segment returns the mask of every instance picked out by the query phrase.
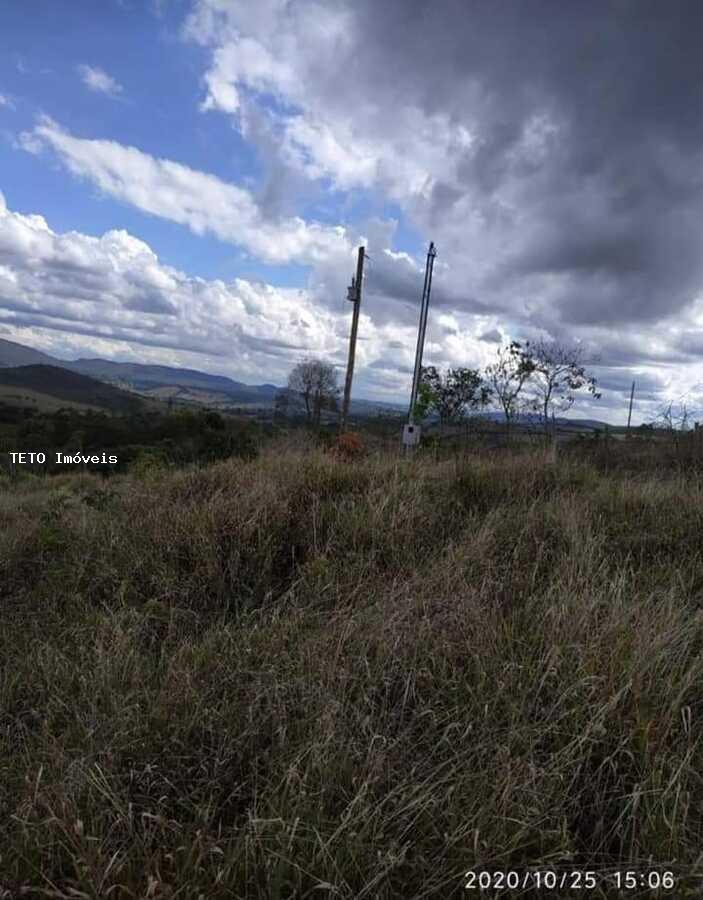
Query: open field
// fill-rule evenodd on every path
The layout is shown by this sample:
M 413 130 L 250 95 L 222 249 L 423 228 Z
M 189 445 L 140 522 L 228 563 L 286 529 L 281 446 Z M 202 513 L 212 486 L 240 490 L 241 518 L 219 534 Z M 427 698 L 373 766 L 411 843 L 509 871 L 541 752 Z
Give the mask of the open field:
M 322 453 L 272 449 L 253 462 L 229 461 L 196 470 L 102 479 L 79 475 L 0 482 L 0 882 L 9 896 L 100 897 L 461 897 L 463 872 L 475 866 L 598 868 L 653 863 L 693 868 L 703 847 L 703 558 L 703 476 L 604 472 L 575 458 L 551 466 L 540 453 L 460 460 L 374 458 L 346 464 Z M 677 897 L 699 888 L 679 882 Z M 599 887 L 587 896 L 613 896 Z
M 55 412 L 60 409 L 69 408 L 82 411 L 91 410 L 99 410 L 100 406 L 74 401 L 69 401 L 26 388 L 18 389 L 12 386 L 0 385 L 0 404 L 43 412 Z
M 0 367 L 0 403 L 36 409 L 41 412 L 53 412 L 60 408 L 70 408 L 78 410 L 104 409 L 116 413 L 131 413 L 143 407 L 143 402 L 134 395 L 97 380 L 60 367 L 44 365 L 29 365 L 16 367 Z M 157 407 L 156 401 L 149 401 L 153 410 Z

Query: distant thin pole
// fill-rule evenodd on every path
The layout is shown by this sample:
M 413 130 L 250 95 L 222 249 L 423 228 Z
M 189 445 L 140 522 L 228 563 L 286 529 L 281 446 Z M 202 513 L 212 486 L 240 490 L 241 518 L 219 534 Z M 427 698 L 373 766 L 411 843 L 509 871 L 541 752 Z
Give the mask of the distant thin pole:
M 635 381 L 633 380 L 632 384 L 629 404 L 629 408 L 627 426 L 627 434 L 629 435 L 630 431 L 633 403 L 635 388 Z
M 355 355 L 362 289 L 365 250 L 364 246 L 359 246 L 358 253 L 356 275 L 352 282 L 350 293 L 350 298 L 353 302 L 353 309 L 347 369 L 345 383 L 342 411 L 340 421 L 340 433 L 345 431 L 350 401 L 355 359 Z

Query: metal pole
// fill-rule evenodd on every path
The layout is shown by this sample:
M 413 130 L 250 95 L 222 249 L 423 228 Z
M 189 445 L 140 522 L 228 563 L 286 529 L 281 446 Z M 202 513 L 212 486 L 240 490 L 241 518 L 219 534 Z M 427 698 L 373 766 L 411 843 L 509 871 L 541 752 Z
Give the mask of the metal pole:
M 627 426 L 627 434 L 629 435 L 630 431 L 631 419 L 633 403 L 634 394 L 635 390 L 635 382 L 633 379 L 629 404 L 629 408 Z
M 355 359 L 355 355 L 362 289 L 362 285 L 365 254 L 365 246 L 359 246 L 358 253 L 356 275 L 352 282 L 353 309 L 348 360 L 340 425 L 340 433 L 345 431 L 350 401 L 352 383 Z
M 434 260 L 436 256 L 436 250 L 433 242 L 431 242 L 428 249 L 421 306 L 417 345 L 409 412 L 409 424 L 414 424 L 414 413 L 421 377 L 422 361 L 428 314 Z

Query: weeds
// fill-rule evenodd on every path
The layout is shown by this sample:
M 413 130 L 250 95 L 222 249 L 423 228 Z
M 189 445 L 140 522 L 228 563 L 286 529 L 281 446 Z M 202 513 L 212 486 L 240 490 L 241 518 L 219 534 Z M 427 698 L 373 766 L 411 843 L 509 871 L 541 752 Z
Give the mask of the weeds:
M 475 866 L 631 866 L 640 861 L 695 866 L 703 838 L 701 729 L 703 658 L 701 487 L 696 478 L 635 479 L 572 461 L 552 467 L 538 456 L 441 462 L 376 458 L 336 460 L 318 450 L 216 464 L 200 470 L 114 477 L 107 488 L 87 475 L 4 485 L 0 505 L 0 593 L 4 608 L 0 644 L 0 886 L 14 895 L 69 897 L 445 897 L 462 895 L 462 873 Z

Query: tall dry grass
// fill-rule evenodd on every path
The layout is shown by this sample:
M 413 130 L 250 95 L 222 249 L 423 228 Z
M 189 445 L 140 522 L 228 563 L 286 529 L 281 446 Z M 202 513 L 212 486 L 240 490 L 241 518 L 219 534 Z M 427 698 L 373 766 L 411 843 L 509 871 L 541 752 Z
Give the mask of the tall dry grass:
M 442 462 L 381 458 L 346 464 L 320 454 L 286 452 L 194 471 L 100 481 L 87 475 L 2 484 L 0 505 L 0 884 L 9 896 L 102 897 L 445 897 L 462 895 L 462 873 L 473 867 L 620 867 L 649 861 L 696 869 L 703 844 L 701 721 L 703 649 L 702 483 L 696 477 L 646 480 L 604 474 L 574 461 L 550 466 L 539 456 Z

